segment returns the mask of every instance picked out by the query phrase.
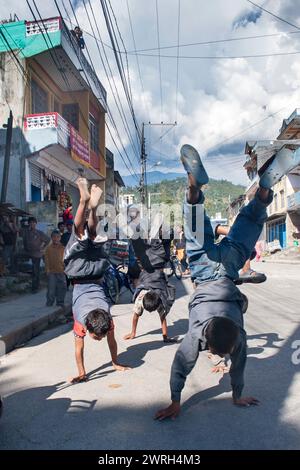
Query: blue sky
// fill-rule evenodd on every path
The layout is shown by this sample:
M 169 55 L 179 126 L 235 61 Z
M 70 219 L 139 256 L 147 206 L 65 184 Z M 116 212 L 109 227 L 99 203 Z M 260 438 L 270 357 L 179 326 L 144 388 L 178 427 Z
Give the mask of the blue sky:
M 177 60 L 163 55 L 176 55 L 178 10 L 178 0 L 158 0 L 158 10 L 160 46 L 175 46 L 161 51 L 161 90 L 160 86 L 159 61 L 157 50 L 143 52 L 152 56 L 138 56 L 142 80 L 141 84 L 135 54 L 127 54 L 134 108 L 139 122 L 178 122 L 177 126 L 160 139 L 166 128 L 147 126 L 145 130 L 149 166 L 160 160 L 160 171 L 182 171 L 178 158 L 180 146 L 185 143 L 194 144 L 204 158 L 211 177 L 229 179 L 234 182 L 247 183 L 246 175 L 243 169 L 245 141 L 255 139 L 273 139 L 278 135 L 283 119 L 289 116 L 296 107 L 300 107 L 300 66 L 299 55 L 279 55 L 271 57 L 224 59 L 219 57 L 232 57 L 300 51 L 300 31 L 256 8 L 245 0 L 180 0 L 180 44 L 235 39 L 239 40 L 198 45 L 178 48 L 180 56 L 215 57 L 208 59 L 180 58 L 178 66 L 178 89 L 176 83 Z M 156 0 L 128 0 L 137 49 L 157 48 Z M 85 34 L 85 38 L 99 76 L 108 93 L 108 101 L 133 166 L 138 173 L 138 161 L 134 155 L 116 108 L 108 82 L 102 67 L 94 39 Z M 300 0 L 256 0 L 266 9 L 300 27 Z M 111 0 L 127 52 L 134 50 L 126 0 Z M 112 51 L 106 48 L 112 71 L 129 123 L 130 117 Z M 110 44 L 99 0 L 91 0 L 98 26 L 105 43 Z M 31 19 L 31 15 L 25 2 L 12 0 L 10 9 L 21 18 Z M 58 15 L 53 1 L 35 0 L 44 17 Z M 83 30 L 91 31 L 82 2 L 76 0 L 76 12 Z M 107 145 L 116 154 L 116 165 L 122 174 L 128 173 L 107 135 Z M 9 15 L 6 5 L 0 5 L 0 12 L 3 19 Z M 241 40 L 240 37 L 271 35 L 267 37 Z

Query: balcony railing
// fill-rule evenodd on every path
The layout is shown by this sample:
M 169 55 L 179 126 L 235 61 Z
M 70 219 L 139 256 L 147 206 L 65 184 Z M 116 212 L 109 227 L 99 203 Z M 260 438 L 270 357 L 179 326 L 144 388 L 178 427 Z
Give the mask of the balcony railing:
M 40 34 L 44 34 L 56 32 L 60 30 L 61 28 L 61 21 L 59 17 L 48 19 L 41 21 L 36 21 L 26 22 L 26 37 L 35 35 Z
M 90 151 L 89 144 L 79 135 L 78 131 L 65 120 L 62 116 L 55 112 L 50 113 L 32 114 L 25 116 L 25 121 L 24 126 L 26 132 L 31 131 L 35 132 L 45 129 L 56 129 L 58 136 L 58 143 L 67 149 L 71 151 L 72 157 L 93 168 L 94 170 L 99 171 L 99 156 Z M 44 142 L 46 147 L 47 142 Z
M 83 78 L 92 89 L 93 92 L 100 102 L 106 111 L 106 104 L 107 94 L 97 75 L 85 56 L 85 55 L 79 46 L 76 39 L 67 27 L 61 17 L 58 17 L 37 21 L 26 22 L 26 37 L 29 37 L 41 34 L 45 35 L 46 42 L 48 43 L 47 34 L 61 31 L 61 37 L 60 44 L 64 49 L 66 53 Z

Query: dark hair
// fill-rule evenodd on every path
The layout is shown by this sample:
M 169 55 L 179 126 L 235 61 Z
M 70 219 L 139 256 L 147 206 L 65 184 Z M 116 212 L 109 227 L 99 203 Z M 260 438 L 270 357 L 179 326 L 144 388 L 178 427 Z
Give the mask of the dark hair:
M 51 237 L 55 235 L 61 235 L 60 231 L 58 229 L 54 229 L 51 234 Z
M 215 317 L 209 323 L 206 330 L 205 335 L 209 348 L 213 353 L 223 355 L 230 353 L 236 342 L 239 334 L 239 329 L 237 325 L 231 320 L 227 318 Z
M 105 335 L 107 334 L 111 327 L 111 317 L 110 315 L 107 311 L 97 308 L 88 313 L 85 323 L 88 331 L 91 333 L 93 333 L 98 336 Z
M 62 225 L 64 225 L 66 224 L 62 221 L 58 222 L 58 225 L 57 225 L 59 229 Z
M 161 304 L 162 301 L 161 300 L 160 296 L 154 291 L 149 290 L 144 296 L 143 299 L 143 305 L 146 310 L 150 312 L 157 310 L 157 309 Z
M 37 223 L 37 219 L 34 217 L 32 216 L 28 218 L 28 223 L 32 222 Z

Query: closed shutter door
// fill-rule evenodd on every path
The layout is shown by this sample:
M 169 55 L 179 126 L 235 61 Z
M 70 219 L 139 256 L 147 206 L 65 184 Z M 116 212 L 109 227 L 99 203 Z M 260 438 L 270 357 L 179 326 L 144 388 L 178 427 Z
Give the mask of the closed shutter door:
M 30 167 L 31 184 L 36 187 L 41 188 L 41 179 L 42 181 L 41 174 L 41 169 L 35 165 L 31 164 Z

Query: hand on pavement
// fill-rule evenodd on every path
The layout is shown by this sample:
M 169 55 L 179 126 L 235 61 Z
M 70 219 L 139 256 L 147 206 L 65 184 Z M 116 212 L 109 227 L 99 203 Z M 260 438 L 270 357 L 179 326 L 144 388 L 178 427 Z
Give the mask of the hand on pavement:
M 242 397 L 238 399 L 234 399 L 233 401 L 235 405 L 244 407 L 248 407 L 252 405 L 258 405 L 260 404 L 259 400 L 258 400 L 253 397 L 246 397 L 242 398 Z
M 172 402 L 172 404 L 168 407 L 164 409 L 158 411 L 155 416 L 155 419 L 162 420 L 167 419 L 165 418 L 170 418 L 173 420 L 179 415 L 180 411 L 180 403 L 178 402 Z

